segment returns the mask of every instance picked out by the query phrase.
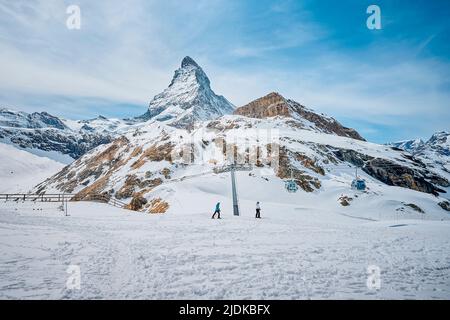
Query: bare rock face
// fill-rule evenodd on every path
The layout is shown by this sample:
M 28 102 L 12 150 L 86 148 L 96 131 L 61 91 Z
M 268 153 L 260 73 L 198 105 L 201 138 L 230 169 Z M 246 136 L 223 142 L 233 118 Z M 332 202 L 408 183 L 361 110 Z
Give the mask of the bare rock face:
M 425 213 L 425 211 L 417 205 L 413 203 L 408 203 L 403 205 L 412 209 L 417 212 L 421 213 Z
M 149 203 L 149 207 L 148 212 L 152 214 L 161 214 L 166 213 L 166 212 L 169 208 L 169 203 L 165 201 L 160 198 L 154 198 L 156 199 L 152 199 Z
M 273 92 L 261 98 L 255 100 L 246 105 L 236 109 L 234 112 L 235 115 L 240 115 L 255 118 L 265 118 L 279 116 L 283 116 L 287 117 L 291 116 L 291 112 L 288 104 L 284 97 L 277 93 Z
M 142 182 L 135 176 L 137 175 L 129 175 L 126 180 L 123 186 L 116 192 L 115 197 L 120 200 L 130 198 L 133 194 L 135 190 L 135 188 Z
M 365 141 L 359 134 L 358 132 L 353 129 L 345 127 L 333 118 L 324 115 L 320 115 L 300 104 L 292 100 L 286 99 L 278 93 L 273 92 L 263 97 L 255 100 L 246 105 L 236 109 L 234 112 L 235 115 L 240 115 L 259 119 L 279 116 L 284 117 L 290 117 L 302 121 L 306 121 L 309 125 L 309 127 L 313 126 L 317 131 L 355 139 Z
M 126 206 L 127 209 L 135 211 L 140 211 L 147 202 L 147 200 L 143 197 L 141 195 L 137 195 L 133 197 L 129 205 Z
M 341 196 L 338 200 L 341 205 L 345 207 L 350 205 L 353 200 L 354 199 L 345 195 L 341 195 Z
M 441 201 L 443 202 L 439 202 L 438 204 L 443 210 L 450 211 L 450 202 L 448 201 Z
M 361 154 L 353 150 L 348 150 L 340 149 L 334 151 L 335 156 L 340 160 L 361 167 L 363 171 L 375 178 L 388 185 L 408 188 L 414 190 L 432 194 L 437 196 L 441 192 L 446 192 L 439 188 L 432 183 L 437 181 L 441 182 L 445 185 L 449 182 L 426 169 L 424 165 L 416 159 L 418 168 L 414 169 L 382 158 L 375 158 L 367 155 Z

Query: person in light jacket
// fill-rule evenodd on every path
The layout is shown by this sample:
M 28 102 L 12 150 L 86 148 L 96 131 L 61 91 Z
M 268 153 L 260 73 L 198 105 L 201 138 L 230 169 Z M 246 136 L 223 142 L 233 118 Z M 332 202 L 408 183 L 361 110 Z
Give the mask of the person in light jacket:
M 212 217 L 212 219 L 214 219 L 216 214 L 218 214 L 218 219 L 221 219 L 220 214 L 220 203 L 219 201 L 216 205 L 214 213 Z
M 260 219 L 261 218 L 260 216 L 261 206 L 260 208 L 260 203 L 259 200 L 256 204 L 256 218 Z

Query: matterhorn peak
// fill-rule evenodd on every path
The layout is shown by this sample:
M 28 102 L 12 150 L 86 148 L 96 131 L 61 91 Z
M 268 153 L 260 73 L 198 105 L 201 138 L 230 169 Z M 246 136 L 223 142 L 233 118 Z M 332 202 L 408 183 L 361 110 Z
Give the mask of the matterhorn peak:
M 210 81 L 203 69 L 190 57 L 186 56 L 181 63 L 181 67 L 175 71 L 173 78 L 167 89 L 153 98 L 149 105 L 148 111 L 139 118 L 147 120 L 153 119 L 178 127 L 187 127 L 192 126 L 194 122 L 199 121 L 211 120 L 233 112 L 234 106 L 226 99 L 222 96 L 216 95 L 210 86 Z
M 199 66 L 191 57 L 187 56 L 182 60 L 181 67 L 183 68 L 188 66 L 192 66 L 195 67 L 200 68 Z
M 210 81 L 209 79 L 201 67 L 190 57 L 186 56 L 182 61 L 180 68 L 175 71 L 174 76 L 169 86 L 170 87 L 174 86 L 183 87 L 189 86 L 205 90 L 210 90 Z

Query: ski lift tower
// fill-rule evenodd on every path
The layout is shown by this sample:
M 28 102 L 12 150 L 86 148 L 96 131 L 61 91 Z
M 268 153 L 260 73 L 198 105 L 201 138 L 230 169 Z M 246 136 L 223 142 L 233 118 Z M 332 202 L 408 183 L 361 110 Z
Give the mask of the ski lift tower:
M 235 164 L 232 164 L 230 170 L 231 177 L 232 191 L 233 208 L 233 212 L 234 216 L 239 216 L 239 209 L 237 193 L 236 187 L 235 168 L 236 170 Z
M 250 171 L 254 168 L 250 165 L 242 165 L 234 163 L 231 163 L 233 164 L 222 166 L 224 167 L 217 168 L 213 171 L 216 173 L 226 172 L 230 171 L 231 181 L 232 192 L 233 210 L 233 214 L 236 216 L 240 216 L 239 204 L 238 197 L 237 189 L 236 176 L 235 172 L 238 171 Z

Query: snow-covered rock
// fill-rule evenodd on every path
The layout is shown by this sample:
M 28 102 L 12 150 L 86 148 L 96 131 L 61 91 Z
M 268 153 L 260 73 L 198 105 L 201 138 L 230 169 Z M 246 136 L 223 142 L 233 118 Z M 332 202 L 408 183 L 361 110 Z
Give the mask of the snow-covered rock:
M 149 110 L 139 119 L 154 119 L 179 127 L 187 127 L 192 126 L 195 122 L 214 119 L 233 112 L 234 106 L 226 99 L 222 96 L 216 95 L 210 86 L 210 80 L 200 66 L 191 57 L 185 57 L 182 61 L 180 68 L 176 70 L 173 78 L 168 88 L 161 93 L 155 96 L 149 105 Z

